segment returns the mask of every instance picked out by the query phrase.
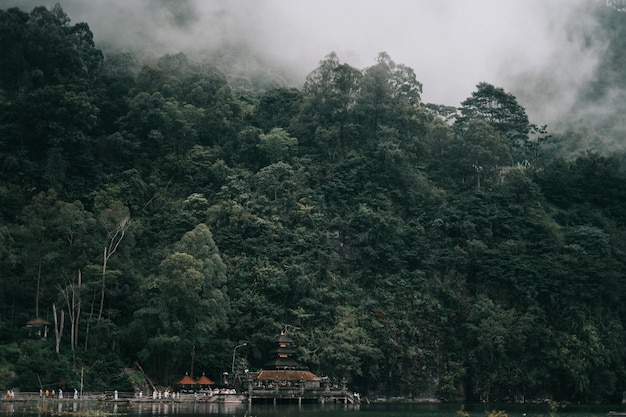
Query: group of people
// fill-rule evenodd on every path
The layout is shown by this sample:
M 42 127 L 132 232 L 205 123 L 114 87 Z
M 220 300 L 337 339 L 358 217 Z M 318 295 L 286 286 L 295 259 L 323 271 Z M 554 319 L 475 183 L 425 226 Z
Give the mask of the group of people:
M 54 389 L 50 391 L 47 388 L 44 392 L 41 388 L 39 392 L 40 397 L 51 398 L 56 398 L 57 394 Z M 63 400 L 64 396 L 62 389 L 59 389 L 58 394 L 58 398 Z M 78 390 L 75 388 L 74 390 L 73 399 L 78 399 L 79 395 L 78 394 Z
M 58 390 L 58 394 L 54 389 L 52 390 L 45 389 L 47 390 L 39 389 L 39 396 L 42 398 L 56 398 L 63 399 L 64 395 L 62 388 Z M 14 390 L 10 389 L 6 391 L 6 398 L 11 399 L 15 398 L 15 394 Z M 79 395 L 77 389 L 74 389 L 73 399 L 78 399 Z
M 180 393 L 170 392 L 167 388 L 166 390 L 162 392 L 160 391 L 154 390 L 152 394 L 152 399 L 155 400 L 168 399 L 171 397 L 172 399 L 176 399 L 177 394 L 178 395 L 178 399 L 180 399 Z M 140 399 L 142 396 L 142 392 L 140 392 L 139 395 Z

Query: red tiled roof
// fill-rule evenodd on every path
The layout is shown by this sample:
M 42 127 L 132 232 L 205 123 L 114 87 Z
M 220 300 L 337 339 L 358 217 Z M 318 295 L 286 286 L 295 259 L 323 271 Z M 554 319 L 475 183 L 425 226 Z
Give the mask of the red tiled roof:
M 322 379 L 309 371 L 297 370 L 261 370 L 254 380 L 277 381 L 298 381 L 302 380 L 307 381 L 319 381 Z
M 212 385 L 216 383 L 203 374 L 198 380 L 197 383 L 201 385 Z
M 178 385 L 197 385 L 197 382 L 187 375 L 185 375 L 181 380 L 176 383 Z

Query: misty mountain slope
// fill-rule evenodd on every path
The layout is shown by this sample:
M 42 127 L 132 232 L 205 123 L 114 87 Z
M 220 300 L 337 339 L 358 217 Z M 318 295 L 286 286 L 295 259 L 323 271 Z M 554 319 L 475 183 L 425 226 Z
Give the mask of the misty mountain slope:
M 577 12 L 578 19 L 572 21 L 568 33 L 568 42 L 579 44 L 578 64 L 568 69 L 561 65 L 569 59 L 555 55 L 553 65 L 544 67 L 538 72 L 528 72 L 511 81 L 520 86 L 511 88 L 529 110 L 530 114 L 537 120 L 546 121 L 553 135 L 550 153 L 555 156 L 574 157 L 588 151 L 609 155 L 616 152 L 623 153 L 625 149 L 624 135 L 626 131 L 624 115 L 626 99 L 624 88 L 626 77 L 626 69 L 624 62 L 626 15 L 617 5 L 606 6 L 601 2 L 595 2 L 588 5 Z M 568 73 L 579 74 L 577 82 L 564 83 L 561 79 L 568 80 L 572 78 Z
M 224 52 L 223 62 L 246 67 L 237 69 L 179 51 L 160 53 L 98 48 L 98 35 L 86 24 L 74 24 L 60 7 L 0 11 L 0 363 L 0 384 L 25 390 L 78 384 L 84 370 L 85 390 L 132 389 L 122 369 L 138 363 L 156 384 L 169 386 L 185 374 L 213 376 L 262 368 L 276 332 L 286 329 L 297 344 L 299 361 L 315 373 L 347 381 L 351 389 L 372 397 L 440 398 L 451 401 L 511 401 L 515 398 L 584 402 L 620 402 L 626 386 L 625 284 L 626 183 L 619 157 L 587 153 L 571 158 L 555 158 L 545 143 L 548 137 L 511 92 L 488 82 L 478 82 L 458 108 L 424 103 L 425 88 L 416 68 L 396 62 L 389 53 L 379 53 L 368 66 L 355 67 L 331 52 L 310 68 L 301 86 L 277 83 L 272 71 L 238 84 L 234 80 L 255 69 L 255 60 L 235 49 Z M 36 317 L 65 325 L 41 340 L 25 324 Z M 245 341 L 233 365 L 232 350 Z

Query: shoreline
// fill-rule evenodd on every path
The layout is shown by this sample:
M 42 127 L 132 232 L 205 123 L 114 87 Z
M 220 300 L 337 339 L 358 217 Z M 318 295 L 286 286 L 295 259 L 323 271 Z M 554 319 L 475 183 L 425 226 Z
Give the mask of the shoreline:
M 12 398 L 8 398 L 4 397 L 0 399 L 0 402 L 5 403 L 17 402 L 22 403 L 26 402 L 43 403 L 115 403 L 162 404 L 183 403 L 228 403 L 245 402 L 247 397 L 243 395 L 216 395 L 208 397 L 196 396 L 192 394 L 184 394 L 177 398 L 168 398 L 154 399 L 150 397 L 144 397 L 140 398 L 136 397 L 121 397 L 117 399 L 105 398 L 106 394 L 93 395 L 85 395 L 81 398 L 57 398 L 43 397 L 28 395 L 17 395 Z

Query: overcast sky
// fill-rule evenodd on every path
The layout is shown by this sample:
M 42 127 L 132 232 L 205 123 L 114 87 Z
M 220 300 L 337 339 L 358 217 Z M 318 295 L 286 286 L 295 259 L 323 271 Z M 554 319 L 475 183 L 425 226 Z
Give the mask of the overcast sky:
M 139 47 L 160 54 L 182 51 L 188 53 L 203 49 L 217 47 L 232 38 L 250 44 L 263 55 L 274 59 L 297 74 L 301 81 L 330 52 L 335 51 L 341 60 L 359 68 L 371 66 L 379 52 L 387 52 L 394 61 L 412 67 L 423 86 L 423 101 L 456 106 L 473 92 L 478 82 L 486 81 L 514 93 L 525 93 L 519 78 L 539 73 L 552 77 L 549 100 L 562 101 L 568 97 L 558 97 L 561 86 L 571 89 L 588 78 L 595 64 L 594 48 L 582 49 L 582 41 L 568 36 L 567 28 L 572 24 L 587 24 L 576 11 L 592 0 L 141 0 L 0 0 L 1 9 L 16 5 L 29 12 L 37 3 L 51 7 L 58 1 L 74 23 L 88 22 L 97 42 L 132 48 Z M 522 101 L 542 92 L 522 94 Z

